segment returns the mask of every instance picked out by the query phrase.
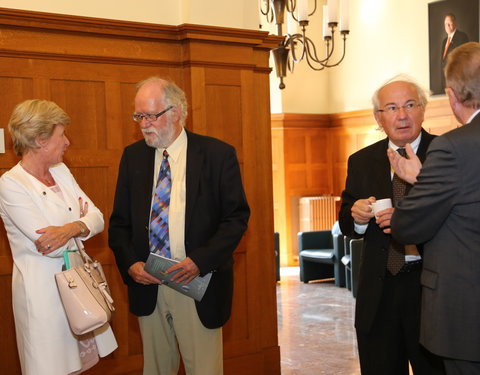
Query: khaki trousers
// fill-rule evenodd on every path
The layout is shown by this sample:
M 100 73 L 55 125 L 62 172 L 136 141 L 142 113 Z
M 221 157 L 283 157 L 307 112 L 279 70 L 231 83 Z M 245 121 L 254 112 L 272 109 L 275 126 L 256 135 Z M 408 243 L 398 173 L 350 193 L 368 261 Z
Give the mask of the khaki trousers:
M 194 300 L 165 286 L 161 285 L 158 289 L 157 305 L 153 313 L 148 316 L 139 317 L 139 322 L 143 344 L 144 360 L 143 375 L 177 375 L 179 367 L 180 351 L 187 375 L 223 375 L 223 364 L 222 329 L 206 329 L 198 318 Z

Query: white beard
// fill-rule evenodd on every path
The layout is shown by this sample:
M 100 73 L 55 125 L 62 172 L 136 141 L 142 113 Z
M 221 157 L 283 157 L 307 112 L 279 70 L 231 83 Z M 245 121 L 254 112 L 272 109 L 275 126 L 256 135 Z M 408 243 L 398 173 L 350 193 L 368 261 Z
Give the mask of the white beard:
M 148 129 L 142 129 L 142 133 L 148 146 L 155 148 L 166 148 L 174 141 L 175 137 L 175 128 L 170 126 L 161 132 L 157 129 L 153 127 L 149 127 Z

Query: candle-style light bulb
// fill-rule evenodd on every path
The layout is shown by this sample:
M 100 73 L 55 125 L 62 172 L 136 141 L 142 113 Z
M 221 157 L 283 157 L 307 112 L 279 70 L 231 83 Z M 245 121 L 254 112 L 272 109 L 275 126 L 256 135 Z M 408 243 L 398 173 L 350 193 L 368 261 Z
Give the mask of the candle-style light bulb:
M 323 38 L 330 37 L 332 36 L 331 31 L 331 30 L 328 26 L 328 5 L 323 5 Z
M 341 14 L 340 21 L 340 31 L 349 30 L 349 0 L 340 0 L 340 16 Z
M 338 0 L 329 0 L 327 1 L 328 9 L 328 23 L 335 22 L 339 23 L 338 22 L 339 17 L 338 16 Z
M 308 0 L 297 0 L 298 20 L 301 21 L 308 21 L 308 17 L 309 13 L 308 8 Z

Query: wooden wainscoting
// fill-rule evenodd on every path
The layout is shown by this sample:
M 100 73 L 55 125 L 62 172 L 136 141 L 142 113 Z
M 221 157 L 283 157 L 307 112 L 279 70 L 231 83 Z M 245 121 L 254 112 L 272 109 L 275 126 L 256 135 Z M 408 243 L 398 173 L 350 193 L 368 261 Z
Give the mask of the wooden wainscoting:
M 282 265 L 298 265 L 298 251 L 296 235 L 299 230 L 299 199 L 303 196 L 327 195 L 340 196 L 345 184 L 348 158 L 352 153 L 385 137 L 384 133 L 378 129 L 371 109 L 334 114 L 272 114 L 272 149 L 274 192 L 274 210 L 275 230 L 280 233 L 280 253 Z M 452 113 L 447 98 L 441 97 L 431 101 L 427 106 L 423 127 L 429 132 L 439 135 L 459 125 Z
M 331 119 L 331 115 L 272 114 L 272 136 L 274 195 L 274 206 L 275 228 L 280 234 L 280 257 L 283 265 L 295 265 L 299 262 L 296 241 L 296 234 L 299 230 L 299 199 L 303 196 L 310 196 L 328 194 L 332 191 L 332 155 L 330 146 L 332 142 L 329 126 Z
M 190 106 L 187 127 L 193 131 L 223 139 L 236 147 L 241 165 L 244 184 L 252 212 L 248 231 L 235 253 L 235 291 L 232 317 L 224 328 L 225 374 L 280 375 L 280 364 L 276 318 L 275 273 L 269 92 L 269 50 L 277 45 L 280 39 L 265 32 L 193 25 L 167 26 L 12 10 L 0 8 L 0 123 L 5 128 L 14 105 L 28 98 L 41 98 L 55 101 L 71 115 L 72 122 L 67 131 L 71 144 L 65 159 L 80 184 L 102 211 L 107 222 L 111 212 L 119 160 L 123 147 L 143 137 L 131 117 L 136 82 L 152 75 L 168 76 L 186 91 Z M 142 349 L 137 319 L 128 312 L 126 291 L 107 243 L 107 231 L 86 242 L 87 250 L 105 266 L 117 308 L 112 325 L 119 343 L 119 349 L 90 370 L 89 374 L 142 374 Z M 0 297 L 3 302 L 0 314 L 0 374 L 20 374 L 11 306 L 11 281 L 12 261 L 5 231 L 0 228 Z M 12 152 L 10 136 L 6 130 L 6 153 L 0 157 L 0 174 L 12 167 L 19 160 Z

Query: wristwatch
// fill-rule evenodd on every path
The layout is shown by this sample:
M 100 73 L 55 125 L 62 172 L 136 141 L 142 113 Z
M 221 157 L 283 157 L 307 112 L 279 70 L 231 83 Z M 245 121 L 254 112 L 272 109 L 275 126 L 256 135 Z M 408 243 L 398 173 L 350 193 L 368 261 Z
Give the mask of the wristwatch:
M 78 221 L 75 222 L 78 224 L 78 225 L 80 229 L 80 235 L 84 236 L 82 235 L 84 235 L 86 231 L 82 222 Z

